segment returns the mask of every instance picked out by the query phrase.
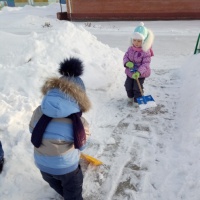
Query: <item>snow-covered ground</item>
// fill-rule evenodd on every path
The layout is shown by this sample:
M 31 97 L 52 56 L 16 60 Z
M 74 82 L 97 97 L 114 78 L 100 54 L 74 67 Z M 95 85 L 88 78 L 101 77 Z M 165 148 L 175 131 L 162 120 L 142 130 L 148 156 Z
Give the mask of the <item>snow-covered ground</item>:
M 93 105 L 92 110 L 85 115 L 90 124 L 91 136 L 88 147 L 84 152 L 101 160 L 104 164 L 98 167 L 93 166 L 81 161 L 84 174 L 83 196 L 85 200 L 199 200 L 200 196 L 200 163 L 200 110 L 199 106 L 200 96 L 199 90 L 200 86 L 200 54 L 193 55 L 197 37 L 200 32 L 200 20 L 190 21 L 145 21 L 145 25 L 155 33 L 155 42 L 153 46 L 155 56 L 152 60 L 152 75 L 145 81 L 144 88 L 145 94 L 151 94 L 157 103 L 157 107 L 142 111 L 135 107 L 128 106 L 124 86 L 125 76 L 122 61 L 123 56 L 129 45 L 129 37 L 138 21 L 80 22 L 74 22 L 60 21 L 56 19 L 56 12 L 60 11 L 60 4 L 52 4 L 46 7 L 36 7 L 26 6 L 22 8 L 11 8 L 5 7 L 0 12 L 0 108 L 1 112 L 0 119 L 0 139 L 3 145 L 6 160 L 3 172 L 0 176 L 0 200 L 37 200 L 60 199 L 58 195 L 44 182 L 33 160 L 33 147 L 30 141 L 30 134 L 28 128 L 29 121 L 33 110 L 40 104 L 42 96 L 40 92 L 40 88 L 46 78 L 59 75 L 57 71 L 59 63 L 65 58 L 72 56 L 82 59 L 85 66 L 85 71 L 83 77 L 88 93 Z

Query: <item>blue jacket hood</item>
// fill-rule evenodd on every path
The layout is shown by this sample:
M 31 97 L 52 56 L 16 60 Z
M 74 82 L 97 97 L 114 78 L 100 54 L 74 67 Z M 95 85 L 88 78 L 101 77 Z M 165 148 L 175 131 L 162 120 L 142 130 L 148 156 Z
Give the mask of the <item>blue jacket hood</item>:
M 44 114 L 50 117 L 55 118 L 59 118 L 66 117 L 74 113 L 80 112 L 86 112 L 90 109 L 91 105 L 90 101 L 85 92 L 79 85 L 73 82 L 66 79 L 55 78 L 51 78 L 47 80 L 42 88 L 42 92 L 44 95 L 41 105 L 41 109 Z

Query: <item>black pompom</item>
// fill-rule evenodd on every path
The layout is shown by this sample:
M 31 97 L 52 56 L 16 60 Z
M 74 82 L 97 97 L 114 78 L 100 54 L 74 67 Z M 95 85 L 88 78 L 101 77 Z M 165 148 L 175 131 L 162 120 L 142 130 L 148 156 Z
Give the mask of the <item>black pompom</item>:
M 70 59 L 65 59 L 64 61 L 60 63 L 59 73 L 62 75 L 67 76 L 75 76 L 73 77 L 79 76 L 83 74 L 83 67 L 84 67 L 82 63 L 83 62 L 76 58 L 68 58 Z

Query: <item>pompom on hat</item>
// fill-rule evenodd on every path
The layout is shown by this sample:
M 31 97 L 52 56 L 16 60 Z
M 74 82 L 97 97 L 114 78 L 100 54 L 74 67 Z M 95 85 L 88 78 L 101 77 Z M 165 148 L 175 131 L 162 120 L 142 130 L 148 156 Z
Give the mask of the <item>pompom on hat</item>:
M 133 33 L 131 37 L 131 44 L 132 46 L 133 39 L 137 39 L 142 40 L 143 44 L 142 42 L 142 48 L 145 52 L 149 50 L 150 49 L 152 45 L 154 40 L 154 36 L 153 32 L 149 29 L 148 29 L 145 27 L 143 22 L 140 22 L 139 26 L 138 26 L 135 28 Z
M 77 58 L 70 58 L 68 59 L 64 59 L 64 61 L 60 63 L 60 68 L 59 66 L 58 72 L 62 75 L 61 79 L 68 80 L 73 82 L 81 87 L 81 89 L 85 90 L 85 86 L 82 80 L 79 76 L 81 76 L 83 74 L 84 68 L 82 61 Z
M 82 61 L 81 61 L 77 58 L 68 58 L 70 59 L 65 59 L 64 61 L 60 63 L 59 73 L 62 75 L 67 76 L 72 76 L 76 77 L 82 75 L 83 73 L 83 66 Z

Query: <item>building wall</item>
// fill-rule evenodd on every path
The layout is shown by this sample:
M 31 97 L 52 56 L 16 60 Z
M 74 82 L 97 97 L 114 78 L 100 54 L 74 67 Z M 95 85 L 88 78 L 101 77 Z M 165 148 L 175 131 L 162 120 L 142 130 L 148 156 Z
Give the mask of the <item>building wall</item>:
M 36 6 L 40 6 L 49 5 L 51 3 L 55 3 L 60 1 L 58 0 L 0 0 L 0 7 L 1 5 L 6 6 L 8 6 L 12 7 L 17 6 L 15 7 L 20 6 L 31 5 Z M 65 0 L 62 0 L 61 1 L 64 5 L 65 1 L 64 3 Z
M 195 18 L 200 19 L 200 0 L 67 0 L 67 12 L 70 13 L 72 18 L 77 19 L 106 19 L 110 18 L 111 19 L 138 19 L 136 18 L 144 19 L 174 19 Z
M 6 6 L 14 7 L 15 5 L 14 0 L 0 0 L 0 8 Z
M 23 6 L 28 5 L 39 6 L 48 5 L 49 3 L 49 1 L 47 0 L 15 0 L 15 6 Z

